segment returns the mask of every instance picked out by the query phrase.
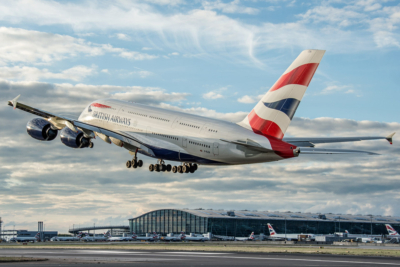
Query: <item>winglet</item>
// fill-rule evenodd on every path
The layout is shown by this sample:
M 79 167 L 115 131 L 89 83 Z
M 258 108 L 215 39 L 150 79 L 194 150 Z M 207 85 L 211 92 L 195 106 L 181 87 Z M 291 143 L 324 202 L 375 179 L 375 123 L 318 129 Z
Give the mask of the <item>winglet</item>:
M 18 98 L 19 100 L 20 95 L 17 96 L 17 97 L 12 100 L 11 101 L 12 104 L 14 109 L 16 109 L 17 103 Z
M 393 142 L 392 138 L 395 134 L 395 132 L 391 134 L 386 137 L 386 139 L 392 146 Z

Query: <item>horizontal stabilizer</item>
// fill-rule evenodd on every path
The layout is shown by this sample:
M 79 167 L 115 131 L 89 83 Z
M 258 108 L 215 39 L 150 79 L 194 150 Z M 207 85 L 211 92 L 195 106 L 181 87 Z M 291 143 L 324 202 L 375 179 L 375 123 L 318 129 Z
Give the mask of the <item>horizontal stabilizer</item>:
M 392 145 L 393 143 L 392 137 L 395 135 L 395 132 L 391 134 L 386 137 L 385 139 Z
M 263 147 L 259 144 L 249 139 L 245 140 L 247 141 L 237 140 L 231 141 L 223 139 L 219 139 L 222 141 L 238 145 L 241 145 L 253 150 L 258 151 L 264 153 L 272 152 L 272 150 Z
M 361 153 L 371 155 L 380 155 L 372 152 L 355 150 L 337 149 L 333 149 L 317 148 L 311 147 L 313 148 L 305 147 L 300 147 L 296 149 L 299 154 L 357 154 Z

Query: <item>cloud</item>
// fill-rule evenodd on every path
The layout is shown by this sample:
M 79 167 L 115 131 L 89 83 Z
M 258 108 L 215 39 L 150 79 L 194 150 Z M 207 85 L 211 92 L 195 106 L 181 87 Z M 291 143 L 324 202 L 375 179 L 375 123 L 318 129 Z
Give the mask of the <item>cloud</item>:
M 254 96 L 250 96 L 246 95 L 242 97 L 237 99 L 237 101 L 241 103 L 248 104 L 254 103 L 260 100 L 261 100 L 261 98 L 265 95 Z
M 203 93 L 203 97 L 204 99 L 213 100 L 221 98 L 223 98 L 223 95 L 212 91 L 204 94 Z
M 34 81 L 52 79 L 60 79 L 67 80 L 80 81 L 84 79 L 89 76 L 97 74 L 96 70 L 96 66 L 89 67 L 85 66 L 76 66 L 58 73 L 54 73 L 46 69 L 39 69 L 35 67 L 31 67 L 23 66 L 24 67 L 17 66 L 12 67 L 0 67 L 0 78 L 6 79 L 19 80 Z
M 129 73 L 132 75 L 138 75 L 142 78 L 146 78 L 155 74 L 149 71 L 141 70 L 139 71 L 134 71 Z
M 206 1 L 202 2 L 204 9 L 209 10 L 219 10 L 224 13 L 237 13 L 253 15 L 258 13 L 259 11 L 258 9 L 249 7 L 241 6 L 240 4 L 240 0 L 235 0 L 231 2 L 227 3 L 222 2 L 219 0 L 212 2 Z
M 326 87 L 319 93 L 322 94 L 331 94 L 341 92 L 339 93 L 344 93 L 348 94 L 352 93 L 356 93 L 355 89 L 350 85 L 330 85 Z
M 121 57 L 136 60 L 154 59 L 156 56 L 114 47 L 108 44 L 96 44 L 88 42 L 82 39 L 78 39 L 70 36 L 42 32 L 15 28 L 0 27 L 0 38 L 2 41 L 0 44 L 0 65 L 15 63 L 49 64 L 49 63 L 80 55 L 95 56 L 99 56 L 108 53 L 116 54 Z
M 128 41 L 130 40 L 130 37 L 126 34 L 121 33 L 117 33 L 116 36 L 118 39 Z

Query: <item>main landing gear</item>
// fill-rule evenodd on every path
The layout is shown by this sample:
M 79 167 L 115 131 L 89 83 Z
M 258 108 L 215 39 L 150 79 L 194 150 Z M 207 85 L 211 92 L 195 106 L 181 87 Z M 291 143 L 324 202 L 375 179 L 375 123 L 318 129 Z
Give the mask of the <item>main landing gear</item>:
M 198 166 L 197 164 L 187 163 L 183 163 L 182 165 L 178 166 L 173 166 L 173 168 L 170 164 L 166 165 L 165 164 L 163 160 L 159 160 L 159 163 L 157 164 L 150 164 L 149 167 L 149 171 L 152 172 L 154 171 L 159 172 L 170 172 L 172 171 L 174 173 L 193 173 L 197 170 Z
M 126 163 L 126 167 L 129 168 L 133 167 L 132 168 L 142 167 L 143 165 L 143 161 L 141 160 L 137 160 L 137 149 L 134 155 L 134 157 L 130 162 L 129 159 Z

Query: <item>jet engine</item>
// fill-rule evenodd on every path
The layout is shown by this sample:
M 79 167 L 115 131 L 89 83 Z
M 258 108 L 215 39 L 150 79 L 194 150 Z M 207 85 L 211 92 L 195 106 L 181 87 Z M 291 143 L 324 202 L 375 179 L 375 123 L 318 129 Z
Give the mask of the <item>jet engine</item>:
M 70 129 L 66 127 L 62 129 L 60 134 L 61 142 L 65 145 L 72 148 L 83 148 L 87 147 L 92 148 L 93 144 L 90 140 L 90 138 L 88 138 L 84 137 L 84 135 L 82 131 L 75 132 Z
M 51 124 L 46 120 L 41 118 L 35 118 L 33 119 L 27 123 L 27 133 L 33 138 L 42 141 L 51 141 L 55 139 L 57 137 L 58 131 L 51 128 Z

